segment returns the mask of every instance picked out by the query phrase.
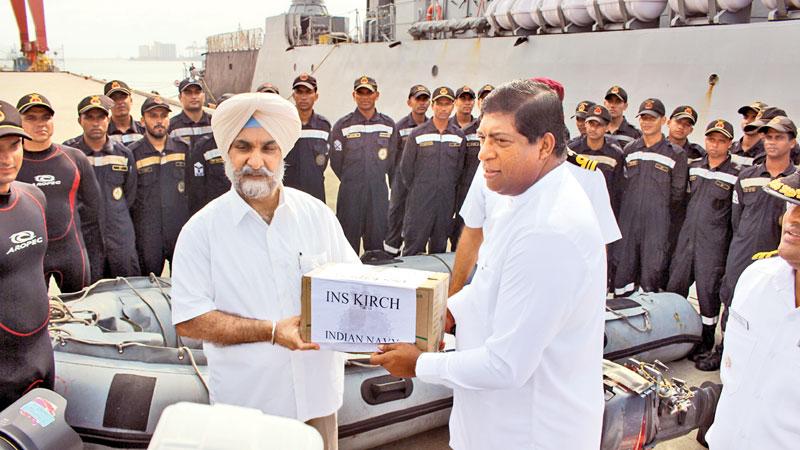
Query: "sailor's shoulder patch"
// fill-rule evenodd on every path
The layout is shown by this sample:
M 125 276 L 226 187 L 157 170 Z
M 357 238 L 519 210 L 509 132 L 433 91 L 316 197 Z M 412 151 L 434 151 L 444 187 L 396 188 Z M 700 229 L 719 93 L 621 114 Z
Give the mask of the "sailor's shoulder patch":
M 778 252 L 777 248 L 776 250 L 763 252 L 759 252 L 754 254 L 751 259 L 755 261 L 755 260 L 759 260 L 766 259 L 776 256 L 777 256 Z

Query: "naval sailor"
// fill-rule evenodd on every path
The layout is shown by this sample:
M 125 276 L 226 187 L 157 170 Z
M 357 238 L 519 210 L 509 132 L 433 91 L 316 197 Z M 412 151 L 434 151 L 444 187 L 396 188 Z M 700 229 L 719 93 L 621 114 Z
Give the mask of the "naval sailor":
M 391 184 L 395 170 L 395 153 L 397 149 L 398 135 L 395 123 L 390 117 L 377 111 L 376 103 L 380 95 L 376 81 L 365 74 L 354 81 L 353 94 L 357 109 L 338 120 L 333 127 L 330 136 L 330 160 L 331 168 L 341 182 L 337 197 L 337 215 L 346 236 L 354 250 L 358 252 L 362 245 L 365 252 L 382 250 L 387 230 L 389 195 L 386 177 Z
M 786 211 L 782 220 L 782 228 L 777 255 L 753 262 L 740 276 L 730 307 L 720 374 L 723 385 L 713 424 L 705 437 L 710 449 L 782 449 L 795 448 L 800 440 L 800 426 L 797 421 L 797 407 L 800 403 L 800 384 L 796 383 L 800 363 L 800 280 L 798 273 L 800 266 L 800 174 L 795 173 L 771 181 L 763 189 L 783 204 Z
M 604 105 L 610 112 L 612 119 L 609 125 L 609 134 L 618 141 L 623 150 L 628 144 L 641 137 L 642 133 L 627 121 L 624 114 L 628 107 L 628 93 L 621 87 L 616 85 L 609 88 L 604 97 Z
M 83 134 L 63 144 L 82 150 L 92 166 L 99 184 L 101 197 L 101 225 L 104 238 L 103 267 L 102 278 L 138 276 L 140 272 L 135 243 L 135 233 L 129 209 L 133 204 L 136 196 L 137 176 L 132 152 L 124 144 L 112 140 L 107 134 L 112 112 L 109 107 L 111 101 L 106 97 L 101 97 L 99 102 L 94 101 L 98 96 L 87 96 L 78 105 L 78 120 L 83 130 Z
M 689 164 L 688 202 L 685 219 L 678 235 L 676 250 L 671 263 L 667 290 L 688 298 L 690 285 L 695 282 L 702 322 L 702 342 L 694 347 L 688 358 L 693 361 L 701 358 L 714 347 L 716 326 L 721 307 L 720 288 L 725 268 L 725 263 L 732 234 L 731 217 L 733 194 L 739 171 L 730 158 L 729 149 L 733 141 L 734 133 L 733 125 L 721 119 L 708 123 L 705 132 L 705 156 Z
M 188 207 L 185 182 L 185 163 L 188 146 L 181 140 L 167 135 L 168 118 L 171 108 L 160 96 L 153 96 L 146 99 L 141 108 L 142 120 L 146 130 L 145 138 L 129 146 L 134 156 L 137 172 L 136 196 L 131 212 L 137 238 L 136 242 L 140 268 L 142 275 L 147 277 L 151 272 L 160 277 L 165 260 L 172 262 L 174 247 L 180 230 L 188 217 Z
M 324 172 L 328 165 L 329 153 L 329 147 L 328 140 L 331 128 L 331 124 L 326 118 L 315 111 L 314 106 L 319 97 L 316 78 L 306 73 L 302 73 L 293 81 L 292 90 L 292 96 L 302 123 L 302 128 L 300 136 L 293 148 L 287 155 L 286 163 L 286 173 L 283 185 L 301 190 L 325 202 Z
M 638 116 L 643 135 L 624 148 L 626 186 L 621 198 L 619 220 L 623 238 L 614 248 L 615 267 L 614 294 L 619 297 L 630 295 L 639 287 L 646 292 L 658 292 L 664 288 L 667 280 L 670 243 L 670 231 L 675 227 L 673 213 L 681 207 L 685 198 L 688 173 L 687 157 L 683 149 L 669 142 L 661 132 L 665 122 L 665 107 L 659 99 L 649 98 L 640 104 Z
M 23 130 L 19 112 L 10 104 L 0 100 L 0 240 L 4 245 L 0 254 L 0 291 L 2 295 L 2 306 L 0 312 L 0 412 L 30 390 L 37 388 L 53 389 L 55 376 L 53 349 L 48 332 L 49 314 L 49 302 L 47 285 L 44 276 L 44 260 L 48 243 L 46 225 L 46 199 L 42 190 L 31 184 L 15 181 L 23 161 L 23 139 L 30 140 L 31 136 Z
M 790 158 L 791 149 L 796 145 L 797 130 L 795 124 L 786 116 L 777 116 L 757 130 L 763 134 L 766 158 L 764 162 L 741 170 L 734 188 L 732 203 L 732 219 L 733 235 L 726 260 L 725 271 L 720 290 L 720 298 L 727 308 L 722 318 L 721 326 L 724 331 L 730 318 L 730 308 L 737 284 L 742 273 L 753 262 L 752 257 L 755 253 L 775 250 L 781 239 L 781 218 L 785 209 L 785 203 L 767 193 L 761 188 L 774 179 L 789 176 L 797 171 Z M 711 371 L 719 369 L 724 346 L 721 342 L 706 358 L 697 360 L 695 366 L 700 370 Z
M 31 139 L 23 141 L 23 164 L 17 176 L 18 181 L 30 183 L 40 188 L 47 199 L 46 220 L 48 239 L 47 253 L 44 262 L 45 277 L 49 281 L 52 275 L 61 292 L 76 292 L 101 278 L 103 273 L 103 260 L 104 248 L 101 221 L 102 206 L 100 188 L 90 162 L 80 150 L 52 142 L 55 112 L 49 100 L 41 94 L 33 93 L 21 97 L 16 106 L 22 117 L 22 126 Z M 101 104 L 100 95 L 93 96 L 92 103 Z
M 203 138 L 211 135 L 210 119 L 211 115 L 203 110 L 206 99 L 206 95 L 199 80 L 192 78 L 188 78 L 181 81 L 178 86 L 179 94 L 179 100 L 183 110 L 169 120 L 168 137 L 179 139 L 185 143 L 190 149 L 194 147 L 199 140 Z
M 132 117 L 131 113 L 132 103 L 132 92 L 128 85 L 124 82 L 119 80 L 112 80 L 104 85 L 104 95 L 110 98 L 113 102 L 111 109 L 111 118 L 107 134 L 112 141 L 121 143 L 127 145 L 143 138 L 144 134 L 144 127 Z
M 413 129 L 428 120 L 426 113 L 430 105 L 430 90 L 424 85 L 418 84 L 411 87 L 408 94 L 407 104 L 410 109 L 410 113 L 396 122 L 398 133 L 398 145 L 395 160 L 395 166 L 397 167 L 402 157 L 402 153 L 409 136 Z M 384 251 L 395 257 L 400 254 L 403 242 L 402 235 L 403 218 L 405 214 L 405 204 L 408 191 L 400 176 L 395 176 L 392 181 L 390 195 L 390 201 L 387 222 L 387 235 L 384 241 Z
M 443 86 L 435 89 L 432 95 L 432 118 L 412 131 L 408 138 L 400 163 L 398 175 L 408 190 L 402 227 L 404 243 L 403 256 L 409 256 L 421 253 L 441 253 L 446 251 L 448 237 L 452 229 L 457 187 L 463 183 L 467 153 L 465 136 L 459 127 L 449 119 L 456 99 L 452 89 Z

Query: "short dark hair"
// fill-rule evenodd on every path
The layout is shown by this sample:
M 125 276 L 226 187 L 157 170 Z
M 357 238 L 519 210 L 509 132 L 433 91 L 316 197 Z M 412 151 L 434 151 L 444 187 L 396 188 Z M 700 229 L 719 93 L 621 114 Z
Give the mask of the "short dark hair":
M 515 129 L 527 139 L 529 143 L 534 143 L 543 137 L 545 133 L 551 133 L 555 139 L 555 154 L 562 157 L 566 151 L 566 130 L 563 107 L 557 93 L 544 83 L 527 80 L 514 80 L 498 87 L 489 94 L 482 103 L 482 114 L 500 113 L 513 115 Z

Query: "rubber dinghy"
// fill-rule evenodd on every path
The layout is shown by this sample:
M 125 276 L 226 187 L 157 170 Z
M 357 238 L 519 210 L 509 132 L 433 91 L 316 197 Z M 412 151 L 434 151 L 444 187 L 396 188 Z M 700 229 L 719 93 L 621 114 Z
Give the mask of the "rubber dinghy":
M 180 401 L 208 403 L 207 364 L 200 341 L 179 338 L 171 322 L 170 297 L 170 280 L 163 278 L 132 277 L 101 281 L 81 292 L 63 295 L 51 303 L 51 327 L 56 363 L 56 391 L 67 399 L 66 421 L 87 441 L 115 447 L 145 448 L 165 407 Z M 447 424 L 452 403 L 452 392 L 445 387 L 390 376 L 383 368 L 366 365 L 364 355 L 351 355 L 346 364 L 344 405 L 338 413 L 340 445 L 343 449 L 372 448 Z M 630 370 L 614 365 L 615 369 L 606 368 L 607 409 L 613 406 L 615 417 L 621 416 L 628 401 L 643 402 L 643 394 L 624 387 L 627 381 L 618 379 L 618 372 L 632 374 Z M 391 264 L 433 271 L 448 271 L 453 255 L 432 255 L 405 258 Z M 642 429 L 642 416 L 637 416 L 629 427 L 620 427 L 618 419 L 607 422 L 618 429 L 610 438 L 621 439 Z M 628 319 L 633 325 L 644 326 L 645 320 L 632 315 Z M 683 420 L 682 427 L 692 426 L 692 420 Z M 448 335 L 448 348 L 452 350 L 454 341 Z M 648 409 L 657 403 L 648 400 Z

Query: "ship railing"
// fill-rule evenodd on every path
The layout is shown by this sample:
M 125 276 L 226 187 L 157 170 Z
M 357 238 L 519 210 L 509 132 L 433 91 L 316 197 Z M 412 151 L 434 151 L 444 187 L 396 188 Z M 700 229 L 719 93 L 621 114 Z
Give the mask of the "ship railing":
M 216 53 L 238 51 L 256 50 L 260 49 L 263 42 L 263 30 L 260 28 L 254 28 L 252 29 L 238 30 L 234 32 L 224 33 L 207 37 L 207 51 L 210 53 Z

